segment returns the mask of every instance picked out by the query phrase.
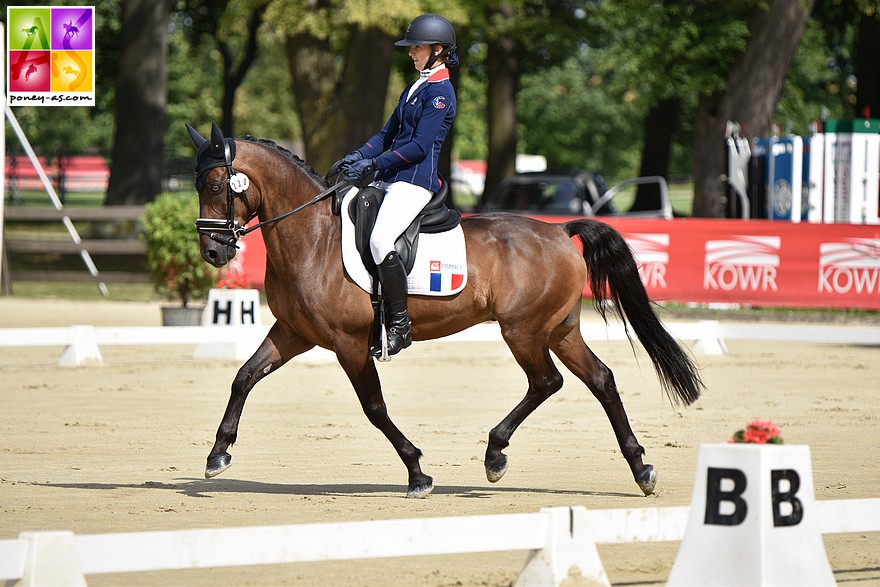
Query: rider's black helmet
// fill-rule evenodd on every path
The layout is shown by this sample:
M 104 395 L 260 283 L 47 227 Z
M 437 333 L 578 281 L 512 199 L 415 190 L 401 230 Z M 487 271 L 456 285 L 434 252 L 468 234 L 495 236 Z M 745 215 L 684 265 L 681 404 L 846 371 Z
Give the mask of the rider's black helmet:
M 433 45 L 438 44 L 448 48 L 454 48 L 456 43 L 455 31 L 451 23 L 445 18 L 436 14 L 422 14 L 414 19 L 407 28 L 403 39 L 395 42 L 395 46 Z

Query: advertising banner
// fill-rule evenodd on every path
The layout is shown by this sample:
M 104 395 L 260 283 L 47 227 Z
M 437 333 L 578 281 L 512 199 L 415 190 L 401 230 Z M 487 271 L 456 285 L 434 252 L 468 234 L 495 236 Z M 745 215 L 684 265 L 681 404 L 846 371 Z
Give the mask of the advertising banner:
M 768 190 L 770 194 L 769 208 L 766 217 L 775 220 L 789 220 L 793 222 L 800 222 L 802 218 L 802 186 L 803 142 L 800 136 L 785 136 L 772 139 L 772 145 L 770 149 L 771 159 Z
M 823 221 L 827 223 L 838 222 L 880 224 L 880 204 L 877 199 L 880 194 L 880 119 L 852 119 L 854 120 L 827 121 L 824 136 L 825 164 Z
M 792 223 L 766 220 L 685 219 L 663 220 L 654 219 L 602 218 L 621 232 L 634 252 L 645 285 L 651 298 L 656 301 L 739 304 L 752 306 L 880 309 L 880 226 L 872 225 Z M 241 251 L 248 282 L 254 287 L 262 288 L 266 269 L 265 246 L 257 230 L 243 239 L 245 250 Z
M 759 306 L 880 309 L 880 227 L 868 225 L 834 224 L 799 224 L 769 221 L 744 221 L 705 219 L 677 219 L 669 221 L 608 218 L 607 222 L 621 232 L 633 249 L 641 269 L 643 280 L 652 299 L 685 302 L 711 303 L 715 302 Z

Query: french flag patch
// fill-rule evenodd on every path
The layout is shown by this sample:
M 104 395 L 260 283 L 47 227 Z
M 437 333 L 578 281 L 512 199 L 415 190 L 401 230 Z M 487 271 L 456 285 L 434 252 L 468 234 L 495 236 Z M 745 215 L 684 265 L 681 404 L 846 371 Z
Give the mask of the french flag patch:
M 462 268 L 456 265 L 445 264 L 440 261 L 432 260 L 430 263 L 430 284 L 429 288 L 431 292 L 453 291 L 461 287 L 464 279 L 464 274 Z

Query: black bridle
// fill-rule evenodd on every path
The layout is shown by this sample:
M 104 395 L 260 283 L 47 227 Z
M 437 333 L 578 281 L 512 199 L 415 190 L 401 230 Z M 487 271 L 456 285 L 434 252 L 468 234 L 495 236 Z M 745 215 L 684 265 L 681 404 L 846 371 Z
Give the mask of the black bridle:
M 307 202 L 287 212 L 249 227 L 245 226 L 258 214 L 252 209 L 247 196 L 247 189 L 249 185 L 249 179 L 244 173 L 236 173 L 232 165 L 235 155 L 235 142 L 231 139 L 225 139 L 223 143 L 224 147 L 224 161 L 217 159 L 196 170 L 196 187 L 199 192 L 207 182 L 203 175 L 214 168 L 225 167 L 227 171 L 226 185 L 227 193 L 227 210 L 226 219 L 198 218 L 195 223 L 197 232 L 220 244 L 237 248 L 237 241 L 247 234 L 263 226 L 276 222 L 293 215 L 341 190 L 355 184 L 345 181 L 336 183 Z M 244 225 L 234 218 L 234 207 L 236 195 L 242 198 L 248 213 L 248 218 Z M 331 170 L 338 170 L 340 161 L 331 166 Z

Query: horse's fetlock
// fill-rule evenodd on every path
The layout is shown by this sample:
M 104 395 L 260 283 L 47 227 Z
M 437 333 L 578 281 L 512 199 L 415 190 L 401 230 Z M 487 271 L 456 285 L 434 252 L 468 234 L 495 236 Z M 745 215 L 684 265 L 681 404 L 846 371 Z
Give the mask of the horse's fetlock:
M 626 459 L 629 460 L 642 457 L 645 453 L 645 449 L 635 439 L 631 439 L 622 445 L 621 449 Z
M 488 442 L 489 448 L 493 450 L 499 451 L 509 446 L 509 439 L 510 435 L 506 432 L 503 432 L 496 427 L 489 432 Z
M 222 440 L 230 444 L 234 444 L 237 438 L 237 428 L 233 425 L 229 425 L 221 424 L 218 430 L 217 435 L 217 440 Z
M 402 447 L 399 452 L 402 459 L 407 460 L 419 460 L 423 455 L 422 451 L 418 448 L 410 444 L 410 445 Z

